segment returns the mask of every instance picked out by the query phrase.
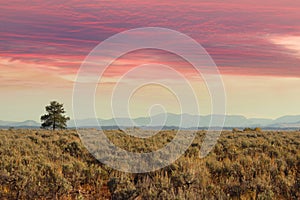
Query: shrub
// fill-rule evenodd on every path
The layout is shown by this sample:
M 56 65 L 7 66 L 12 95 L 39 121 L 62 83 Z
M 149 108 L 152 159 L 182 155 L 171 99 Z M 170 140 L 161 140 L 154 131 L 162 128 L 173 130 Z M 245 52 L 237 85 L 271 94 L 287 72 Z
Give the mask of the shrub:
M 67 130 L 55 132 L 40 130 L 36 131 L 15 129 L 14 131 L 0 130 L 0 199 L 7 199 L 231 199 L 299 199 L 300 171 L 300 156 L 299 141 L 299 132 L 265 132 L 259 133 L 255 132 L 243 133 L 238 132 L 234 134 L 230 131 L 223 131 L 212 153 L 202 159 L 197 156 L 205 136 L 205 131 L 198 131 L 192 144 L 186 152 L 177 161 L 162 169 L 147 173 L 139 174 L 132 174 L 120 172 L 100 163 L 88 153 L 82 144 L 75 130 Z M 147 139 L 141 139 L 129 136 L 117 130 L 109 130 L 105 133 L 115 144 L 130 151 L 150 151 L 162 147 L 174 136 L 174 132 L 167 130 Z
M 237 128 L 233 128 L 232 131 L 234 133 L 239 132 L 241 131 Z
M 242 130 L 245 132 L 252 131 L 254 130 L 248 127 L 247 127 Z
M 256 127 L 255 126 L 254 131 L 258 132 L 262 132 L 262 129 L 260 127 Z

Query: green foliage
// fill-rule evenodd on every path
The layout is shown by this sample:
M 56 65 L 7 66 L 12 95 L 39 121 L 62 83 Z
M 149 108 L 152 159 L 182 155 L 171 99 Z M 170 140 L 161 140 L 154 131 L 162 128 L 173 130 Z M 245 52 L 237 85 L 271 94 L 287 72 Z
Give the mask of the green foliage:
M 64 129 L 67 127 L 66 122 L 71 119 L 69 117 L 64 116 L 65 111 L 63 107 L 63 104 L 61 104 L 55 101 L 51 101 L 50 103 L 51 104 L 46 106 L 46 112 L 49 113 L 42 116 L 41 117 L 42 124 L 41 127 L 46 129 L 47 128 L 52 128 L 52 130 L 59 129 Z

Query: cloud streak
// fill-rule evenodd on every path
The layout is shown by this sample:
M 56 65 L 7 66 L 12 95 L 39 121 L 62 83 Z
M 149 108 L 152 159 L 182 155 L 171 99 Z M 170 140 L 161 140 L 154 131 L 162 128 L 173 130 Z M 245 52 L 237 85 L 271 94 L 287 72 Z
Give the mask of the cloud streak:
M 33 1 L 16 0 L 3 3 L 0 7 L 1 11 L 0 18 L 0 56 L 11 61 L 17 60 L 30 64 L 44 65 L 46 71 L 51 70 L 59 75 L 74 75 L 85 57 L 97 44 L 113 34 L 132 28 L 147 26 L 159 26 L 178 30 L 191 36 L 205 47 L 217 64 L 222 74 L 283 76 L 292 77 L 300 77 L 299 56 L 295 54 L 295 49 L 290 48 L 274 38 L 291 37 L 299 37 L 300 29 L 300 8 L 299 3 L 292 1 L 267 1 L 261 2 L 257 0 L 240 2 L 233 0 L 224 2 L 216 0 L 208 2 L 192 1 L 183 2 L 178 0 L 171 4 L 165 1 L 148 1 L 144 2 L 136 1 L 92 1 L 84 2 L 76 0 L 64 1 Z M 163 62 L 171 60 L 169 64 L 174 64 L 171 57 L 166 59 L 161 58 Z M 0 71 L 9 70 L 0 63 Z M 144 58 L 155 55 L 145 53 Z M 125 68 L 132 63 L 123 63 Z
M 228 112 L 233 115 L 242 113 L 249 116 L 256 116 L 277 117 L 286 113 L 295 114 L 299 113 L 298 107 L 299 91 L 298 87 L 300 75 L 300 50 L 299 46 L 300 28 L 300 1 L 284 0 L 246 0 L 242 1 L 234 0 L 214 0 L 208 1 L 190 0 L 186 1 L 176 0 L 172 1 L 156 0 L 144 1 L 136 0 L 112 1 L 94 0 L 87 1 L 71 0 L 54 0 L 50 1 L 40 0 L 12 0 L 0 2 L 0 90 L 3 94 L 3 105 L 1 109 L 0 118 L 14 120 L 17 116 L 21 119 L 36 118 L 43 110 L 43 106 L 52 98 L 64 101 L 71 111 L 73 82 L 77 72 L 86 55 L 100 42 L 115 34 L 129 29 L 148 26 L 169 28 L 185 33 L 200 43 L 213 58 L 223 76 L 224 82 L 228 92 Z M 153 63 L 157 63 L 171 66 L 190 79 L 197 74 L 190 65 L 182 59 L 170 53 L 154 50 L 142 50 L 125 55 L 115 61 L 105 73 L 102 84 L 103 92 L 97 93 L 101 101 L 102 95 L 110 92 L 118 78 L 138 65 Z M 193 80 L 193 86 L 200 91 L 199 98 L 205 99 L 204 103 L 199 102 L 207 114 L 210 100 L 209 95 L 205 95 L 205 85 L 199 80 Z M 103 111 L 102 116 L 110 117 L 109 105 L 104 104 L 107 111 Z M 156 92 L 151 90 L 150 94 L 142 91 L 141 95 L 155 96 Z M 137 74 L 133 79 L 142 78 L 148 74 Z M 156 78 L 165 78 L 163 73 L 157 73 Z M 141 104 L 135 106 L 142 109 L 144 105 L 142 98 Z M 103 59 L 108 59 L 109 52 Z M 40 105 L 41 111 L 35 108 Z M 180 45 L 180 41 L 173 42 Z M 24 101 L 27 105 L 25 111 Z M 30 115 L 34 109 L 35 113 Z

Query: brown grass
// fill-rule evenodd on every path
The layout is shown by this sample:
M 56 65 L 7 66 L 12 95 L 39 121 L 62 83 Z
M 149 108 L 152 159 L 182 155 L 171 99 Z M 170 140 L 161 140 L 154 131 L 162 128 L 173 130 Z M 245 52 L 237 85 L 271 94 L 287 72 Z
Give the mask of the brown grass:
M 200 159 L 198 155 L 205 132 L 199 131 L 193 143 L 183 156 L 171 165 L 155 172 L 140 174 L 131 174 L 116 171 L 100 163 L 92 157 L 82 144 L 74 130 L 55 131 L 35 130 L 0 130 L 0 199 L 147 199 L 300 199 L 300 132 L 269 132 L 263 131 L 231 132 L 227 131 L 223 133 L 213 151 L 205 159 Z M 117 145 L 127 150 L 137 152 L 148 152 L 159 149 L 170 141 L 174 137 L 175 131 L 163 131 L 148 139 L 141 139 L 130 136 L 119 130 L 106 131 L 107 136 Z

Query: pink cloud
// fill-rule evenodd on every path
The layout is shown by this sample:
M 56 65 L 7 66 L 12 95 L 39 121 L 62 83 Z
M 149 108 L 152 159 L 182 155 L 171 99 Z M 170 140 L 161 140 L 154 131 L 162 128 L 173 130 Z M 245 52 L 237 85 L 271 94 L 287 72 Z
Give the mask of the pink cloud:
M 0 18 L 0 55 L 8 59 L 19 60 L 23 62 L 40 64 L 45 67 L 58 66 L 58 74 L 74 74 L 87 54 L 100 42 L 114 34 L 127 29 L 145 26 L 159 26 L 178 30 L 191 36 L 203 45 L 214 59 L 223 74 L 236 74 L 282 76 L 290 76 L 299 77 L 299 58 L 287 53 L 288 49 L 273 43 L 268 39 L 273 35 L 296 35 L 300 33 L 300 9 L 299 2 L 295 1 L 242 1 L 231 0 L 225 2 L 217 0 L 208 2 L 200 2 L 195 0 L 170 2 L 157 0 L 149 1 L 93 1 L 83 2 L 78 0 L 61 2 L 57 1 L 30 1 L 19 0 L 3 2 L 0 6 L 1 11 Z M 122 70 L 133 64 L 147 62 L 146 54 L 137 61 L 122 61 L 123 69 L 115 68 L 115 70 Z M 178 68 L 188 70 L 169 58 L 164 59 L 162 55 L 155 58 L 166 64 L 174 65 Z M 167 57 L 171 55 L 162 54 Z

